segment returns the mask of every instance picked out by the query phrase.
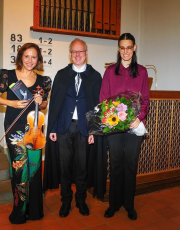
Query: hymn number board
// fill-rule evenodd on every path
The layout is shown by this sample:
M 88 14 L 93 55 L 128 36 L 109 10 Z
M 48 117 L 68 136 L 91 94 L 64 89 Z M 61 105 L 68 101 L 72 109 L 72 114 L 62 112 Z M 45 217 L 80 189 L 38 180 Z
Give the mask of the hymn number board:
M 43 57 L 43 63 L 44 69 L 51 67 L 53 62 L 52 63 L 53 47 L 53 42 L 52 38 L 44 39 L 42 38 L 44 37 L 40 37 L 38 42 L 33 42 L 35 43 L 40 47 L 41 53 Z M 12 65 L 14 68 L 16 56 L 18 51 L 21 47 L 23 45 L 26 43 L 28 43 L 23 40 L 23 35 L 21 34 L 11 34 L 10 37 L 10 43 L 9 62 L 9 69 L 12 69 Z M 29 42 L 31 42 L 30 40 Z

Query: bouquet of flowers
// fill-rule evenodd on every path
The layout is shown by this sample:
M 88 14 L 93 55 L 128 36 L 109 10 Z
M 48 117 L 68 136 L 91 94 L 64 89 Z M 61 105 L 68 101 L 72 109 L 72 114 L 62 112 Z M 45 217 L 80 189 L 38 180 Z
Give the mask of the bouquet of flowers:
M 87 113 L 86 114 L 87 123 L 89 132 L 89 134 L 100 135 L 101 135 L 118 132 L 125 132 L 129 130 L 129 126 L 132 121 L 140 114 L 140 110 L 141 106 L 140 105 L 142 98 L 141 93 L 136 93 L 128 90 L 123 92 L 122 92 L 104 100 L 104 101 L 96 106 L 94 110 Z

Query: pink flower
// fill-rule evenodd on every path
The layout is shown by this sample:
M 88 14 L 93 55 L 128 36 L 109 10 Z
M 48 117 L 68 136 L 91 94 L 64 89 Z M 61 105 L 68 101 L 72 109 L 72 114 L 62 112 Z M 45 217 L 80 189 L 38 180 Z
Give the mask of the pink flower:
M 111 112 L 114 113 L 115 108 L 112 108 Z
M 127 113 L 123 112 L 125 111 L 120 111 L 119 113 L 118 111 L 118 116 L 120 121 L 125 121 L 127 117 Z
M 103 117 L 102 120 L 102 124 L 105 124 L 107 120 L 107 117 Z
M 124 113 L 127 109 L 127 105 L 126 105 L 123 103 L 122 103 L 118 105 L 116 109 L 116 110 L 120 112 L 120 111 L 124 111 Z

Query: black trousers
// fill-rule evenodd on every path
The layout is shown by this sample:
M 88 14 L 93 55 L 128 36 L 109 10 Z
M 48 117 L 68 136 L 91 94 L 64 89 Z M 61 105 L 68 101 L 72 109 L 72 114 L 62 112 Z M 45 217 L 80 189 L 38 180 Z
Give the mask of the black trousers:
M 109 203 L 110 207 L 117 210 L 122 206 L 127 210 L 134 209 L 134 199 L 136 183 L 136 177 L 138 164 L 138 160 L 142 141 L 143 137 L 136 136 L 135 134 L 123 133 L 112 134 L 107 136 L 108 146 L 109 146 L 110 160 L 110 182 Z
M 70 126 L 68 130 L 65 134 L 61 134 L 57 133 L 57 139 L 59 147 L 60 164 L 61 172 L 61 193 L 62 199 L 60 200 L 64 203 L 70 203 L 72 200 L 72 195 L 73 193 L 71 189 L 72 177 L 73 165 L 75 161 L 76 168 L 75 171 L 76 173 L 75 177 L 76 191 L 75 197 L 76 201 L 76 203 L 80 203 L 85 201 L 86 197 L 87 175 L 87 171 L 88 143 L 88 137 L 82 136 L 78 128 L 78 123 L 76 122 L 71 122 Z

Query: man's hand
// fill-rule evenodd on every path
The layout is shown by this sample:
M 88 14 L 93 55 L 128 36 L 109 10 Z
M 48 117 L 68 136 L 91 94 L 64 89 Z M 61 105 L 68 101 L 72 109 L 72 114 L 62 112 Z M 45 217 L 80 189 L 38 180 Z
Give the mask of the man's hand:
M 94 144 L 94 136 L 92 135 L 90 135 L 88 139 L 88 144 Z
M 49 137 L 53 142 L 57 141 L 57 137 L 56 133 L 50 133 Z

